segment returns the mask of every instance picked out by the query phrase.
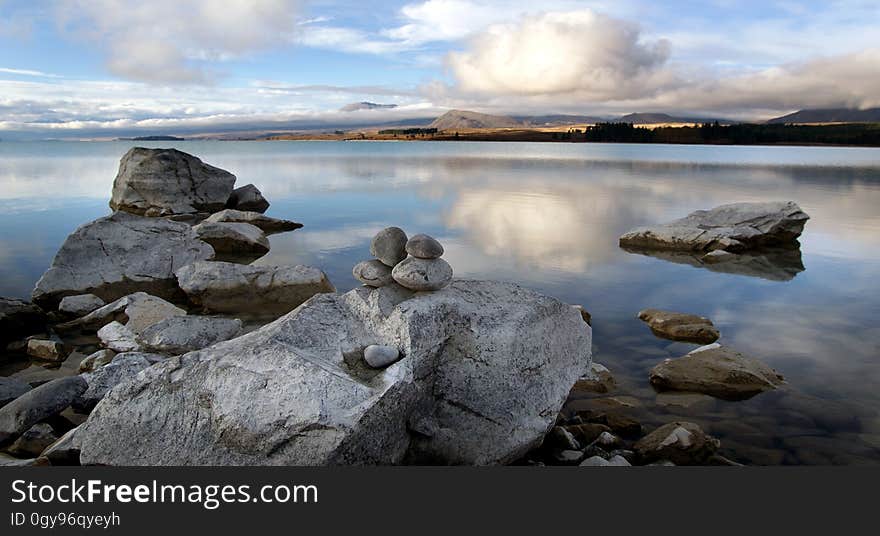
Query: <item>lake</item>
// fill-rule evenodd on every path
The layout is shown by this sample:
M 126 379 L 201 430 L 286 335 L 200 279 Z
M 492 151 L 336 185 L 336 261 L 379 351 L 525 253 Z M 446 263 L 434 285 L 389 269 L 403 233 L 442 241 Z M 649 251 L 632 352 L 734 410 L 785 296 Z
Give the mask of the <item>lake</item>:
M 120 156 L 131 146 L 176 147 L 237 175 L 239 184 L 255 183 L 273 204 L 267 214 L 303 222 L 304 229 L 271 237 L 272 252 L 256 264 L 309 264 L 323 269 L 341 292 L 357 286 L 350 269 L 356 262 L 369 258 L 369 242 L 374 233 L 390 224 L 440 239 L 457 277 L 509 280 L 584 307 L 593 315 L 594 359 L 612 370 L 633 416 L 652 427 L 678 418 L 692 421 L 722 440 L 722 453 L 735 461 L 760 464 L 879 464 L 880 456 L 880 291 L 880 149 L 815 147 L 766 147 L 430 142 L 191 142 L 0 142 L 0 295 L 26 298 L 65 237 L 79 225 L 109 212 L 107 203 Z M 633 227 L 676 219 L 694 211 L 734 201 L 794 200 L 811 216 L 801 239 L 801 257 L 765 258 L 724 272 L 620 250 L 617 237 Z M 777 369 L 787 380 L 786 388 L 744 401 L 658 397 L 648 383 L 648 371 L 663 359 L 683 355 L 697 346 L 658 339 L 635 315 L 650 306 L 709 316 L 722 332 L 722 342 Z M 578 396 L 574 394 L 569 407 L 578 407 Z

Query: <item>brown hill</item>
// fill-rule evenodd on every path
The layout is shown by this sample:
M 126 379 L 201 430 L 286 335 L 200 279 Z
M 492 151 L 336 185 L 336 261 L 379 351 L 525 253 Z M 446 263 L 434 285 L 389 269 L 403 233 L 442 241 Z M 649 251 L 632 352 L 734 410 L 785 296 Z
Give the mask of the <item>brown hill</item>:
M 433 121 L 428 128 L 436 128 L 441 131 L 445 130 L 464 129 L 509 128 L 522 127 L 522 123 L 510 117 L 493 115 L 461 110 L 451 110 Z

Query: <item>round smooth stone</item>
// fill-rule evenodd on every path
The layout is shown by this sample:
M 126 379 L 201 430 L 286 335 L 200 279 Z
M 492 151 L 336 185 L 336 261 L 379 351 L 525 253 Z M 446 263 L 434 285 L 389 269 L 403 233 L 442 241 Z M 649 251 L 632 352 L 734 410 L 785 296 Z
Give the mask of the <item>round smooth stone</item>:
M 453 268 L 444 259 L 421 259 L 414 257 L 409 257 L 397 265 L 392 271 L 392 278 L 402 286 L 415 291 L 433 291 L 441 289 L 446 286 L 453 280 Z
M 373 368 L 383 368 L 397 361 L 400 357 L 398 349 L 390 346 L 380 345 L 369 345 L 364 350 L 364 358 L 367 364 Z
M 353 267 L 352 273 L 355 278 L 362 283 L 368 286 L 375 287 L 380 287 L 385 286 L 393 282 L 391 272 L 391 268 L 387 266 L 378 260 L 361 261 Z
M 444 252 L 444 248 L 437 240 L 430 236 L 425 234 L 417 234 L 410 238 L 406 244 L 405 249 L 408 254 L 414 257 L 422 259 L 435 259 L 441 257 Z
M 392 268 L 407 257 L 405 248 L 407 241 L 407 236 L 403 230 L 397 227 L 388 227 L 377 233 L 371 242 L 370 249 L 370 253 L 384 264 Z

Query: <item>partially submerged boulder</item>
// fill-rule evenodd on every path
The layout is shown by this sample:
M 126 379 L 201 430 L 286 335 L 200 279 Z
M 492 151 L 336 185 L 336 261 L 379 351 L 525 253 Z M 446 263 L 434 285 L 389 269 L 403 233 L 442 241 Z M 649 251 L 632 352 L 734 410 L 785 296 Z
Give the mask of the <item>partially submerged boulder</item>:
M 254 266 L 223 262 L 197 262 L 177 270 L 178 285 L 191 301 L 208 312 L 227 313 L 248 313 L 268 315 L 276 315 L 289 312 L 317 293 L 335 293 L 335 289 L 322 271 L 316 268 L 305 266 Z
M 232 193 L 236 177 L 229 172 L 204 163 L 197 157 L 175 149 L 151 149 L 136 147 L 129 150 L 121 159 L 118 173 L 114 181 L 110 205 L 112 209 L 148 216 L 160 216 L 200 212 L 214 212 L 225 208 Z
M 702 344 L 710 344 L 719 339 L 720 333 L 709 319 L 696 315 L 653 309 L 646 309 L 638 313 L 638 318 L 647 323 L 656 336 L 669 340 Z
M 264 213 L 269 208 L 270 204 L 255 185 L 251 184 L 247 184 L 232 191 L 227 202 L 227 207 L 231 209 L 236 209 L 240 211 L 248 211 L 260 213 Z
M 643 463 L 665 460 L 671 461 L 676 465 L 700 465 L 708 463 L 720 446 L 720 441 L 704 433 L 702 429 L 696 424 L 688 422 L 672 422 L 658 428 L 638 441 L 633 448 Z
M 301 223 L 288 220 L 274 218 L 266 216 L 259 212 L 231 209 L 225 209 L 209 216 L 204 222 L 227 223 L 246 223 L 258 227 L 266 234 L 272 234 L 290 231 L 304 227 Z
M 178 355 L 208 347 L 219 342 L 228 340 L 238 335 L 243 327 L 240 320 L 227 318 L 189 315 L 172 317 L 151 326 L 139 334 L 136 339 L 141 351 L 172 355 Z
M 719 206 L 710 210 L 698 210 L 681 219 L 665 224 L 640 228 L 624 234 L 618 242 L 624 247 L 709 252 L 716 250 L 735 252 L 762 247 L 791 243 L 799 237 L 809 216 L 804 213 L 795 202 L 737 203 Z
M 51 266 L 38 281 L 32 295 L 34 302 L 46 308 L 54 308 L 64 296 L 92 293 L 108 303 L 138 290 L 169 299 L 179 297 L 174 271 L 194 261 L 212 259 L 215 253 L 210 245 L 198 239 L 189 225 L 160 218 L 147 218 L 122 212 L 117 212 L 81 226 L 66 239 L 54 258 Z
M 78 431 L 83 464 L 138 465 L 300 465 L 426 463 L 459 464 L 497 464 L 515 460 L 537 445 L 552 426 L 572 384 L 590 365 L 591 330 L 571 306 L 510 283 L 459 280 L 443 290 L 416 295 L 395 285 L 374 289 L 362 287 L 342 295 L 321 293 L 287 315 L 258 330 L 207 349 L 173 358 L 147 369 L 109 392 Z M 362 363 L 363 349 L 373 343 L 396 347 L 404 357 L 381 371 L 369 369 Z
M 725 400 L 741 400 L 750 398 L 762 392 L 775 389 L 784 383 L 783 376 L 765 364 L 755 359 L 747 357 L 729 348 L 711 344 L 709 347 L 700 348 L 682 357 L 675 359 L 666 359 L 651 370 L 649 376 L 651 384 L 659 390 L 687 391 L 706 394 Z
M 9 342 L 43 330 L 46 324 L 46 315 L 39 307 L 23 300 L 12 298 L 0 297 L 0 344 L 5 344 Z

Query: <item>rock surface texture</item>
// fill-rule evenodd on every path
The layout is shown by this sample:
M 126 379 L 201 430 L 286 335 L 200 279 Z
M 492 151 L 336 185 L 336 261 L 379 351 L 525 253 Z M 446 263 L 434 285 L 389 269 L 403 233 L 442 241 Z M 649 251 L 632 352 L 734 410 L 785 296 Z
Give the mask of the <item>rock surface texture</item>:
M 332 293 L 336 290 L 322 271 L 309 266 L 253 266 L 222 262 L 198 262 L 179 269 L 177 275 L 179 285 L 191 302 L 201 307 L 208 312 L 229 313 L 281 314 L 289 312 L 314 295 L 320 293 Z
M 650 462 L 662 460 L 672 461 L 675 465 L 698 465 L 705 464 L 716 452 L 720 446 L 720 441 L 704 433 L 698 425 L 688 422 L 672 422 L 658 428 L 637 442 L 633 448 L 643 462 Z
M 105 305 L 104 300 L 92 294 L 83 294 L 81 295 L 67 296 L 61 300 L 58 308 L 59 312 L 68 317 L 79 318 Z
M 434 291 L 439 290 L 450 284 L 453 278 L 453 268 L 444 260 L 439 258 L 435 259 L 424 259 L 413 257 L 409 257 L 393 267 L 392 276 L 397 283 L 409 289 L 417 291 Z
M 224 209 L 232 193 L 236 178 L 233 174 L 202 162 L 199 158 L 174 149 L 149 149 L 136 147 L 128 151 L 121 159 L 118 173 L 114 181 L 110 205 L 112 209 L 148 216 L 161 216 L 202 212 L 212 213 Z
M 625 234 L 620 239 L 620 245 L 625 247 L 708 252 L 721 249 L 733 253 L 755 248 L 793 243 L 800 235 L 809 217 L 793 202 L 737 203 L 724 205 L 708 210 L 698 210 L 681 219 L 666 224 L 636 229 Z
M 126 296 L 98 309 L 79 319 L 59 325 L 58 328 L 64 330 L 72 330 L 77 329 L 87 332 L 94 332 L 113 321 L 124 324 L 135 333 L 138 333 L 147 327 L 172 316 L 184 316 L 187 312 L 167 301 L 143 292 L 137 292 Z
M 211 245 L 218 257 L 248 257 L 252 260 L 269 252 L 270 246 L 268 239 L 260 228 L 248 223 L 220 223 L 207 221 L 193 227 L 199 239 Z
M 64 296 L 92 293 L 108 303 L 139 290 L 165 298 L 173 298 L 179 295 L 174 272 L 183 266 L 195 261 L 213 258 L 214 252 L 210 245 L 198 239 L 189 225 L 158 218 L 147 218 L 117 211 L 112 215 L 95 220 L 80 227 L 67 238 L 57 253 L 50 267 L 38 281 L 32 295 L 33 301 L 44 307 L 55 307 Z
M 750 398 L 762 392 L 775 389 L 784 383 L 783 376 L 765 364 L 755 359 L 749 358 L 727 347 L 711 345 L 703 349 L 698 349 L 680 358 L 665 360 L 651 370 L 649 376 L 651 384 L 659 390 L 687 391 L 707 394 L 724 400 L 741 400 Z
M 375 289 L 362 287 L 343 294 L 319 294 L 289 314 L 247 335 L 152 366 L 109 392 L 78 431 L 83 464 L 187 465 L 191 464 L 258 465 L 391 464 L 398 463 L 495 464 L 513 461 L 538 444 L 552 426 L 571 386 L 590 366 L 591 330 L 570 305 L 505 282 L 458 281 L 441 291 L 416 295 L 396 285 Z M 361 349 L 374 343 L 398 348 L 404 357 L 381 371 L 365 368 Z
M 407 257 L 406 249 L 407 237 L 404 231 L 397 227 L 388 227 L 377 233 L 370 243 L 370 254 L 389 267 L 393 267 Z
M 139 334 L 136 340 L 141 351 L 172 355 L 178 355 L 192 351 L 204 349 L 212 345 L 232 338 L 238 335 L 242 327 L 241 321 L 236 319 L 192 315 L 172 317 L 149 327 Z
M 656 336 L 669 340 L 702 344 L 709 344 L 715 342 L 720 337 L 720 333 L 710 320 L 701 316 L 654 309 L 645 309 L 638 314 L 638 318 L 647 323 Z
M 0 446 L 10 443 L 35 424 L 64 410 L 86 390 L 87 384 L 85 380 L 79 376 L 72 376 L 53 380 L 29 391 L 11 402 L 0 408 Z
M 357 280 L 365 285 L 373 287 L 380 287 L 388 285 L 394 281 L 390 268 L 379 260 L 361 261 L 353 267 L 352 274 Z

